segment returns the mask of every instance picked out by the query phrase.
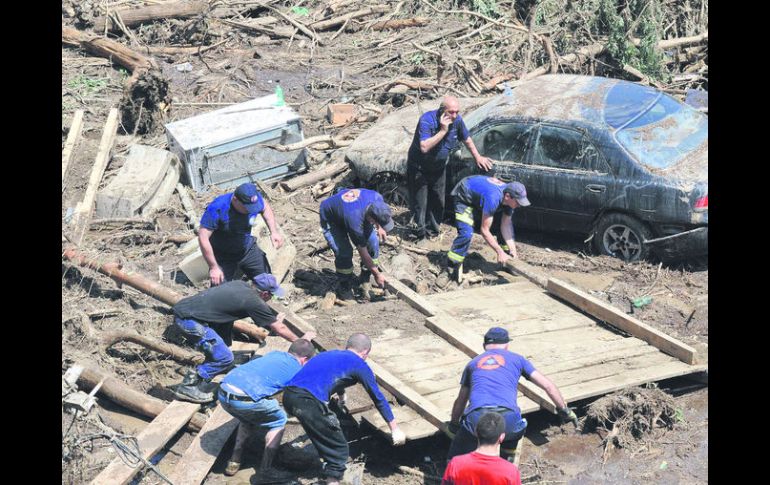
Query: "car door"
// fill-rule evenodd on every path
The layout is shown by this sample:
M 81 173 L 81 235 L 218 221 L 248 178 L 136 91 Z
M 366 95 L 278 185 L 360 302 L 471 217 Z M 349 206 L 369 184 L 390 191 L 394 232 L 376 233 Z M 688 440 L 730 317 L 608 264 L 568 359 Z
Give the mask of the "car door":
M 531 204 L 525 211 L 531 222 L 544 230 L 587 232 L 596 214 L 608 203 L 608 188 L 612 187 L 614 178 L 603 155 L 585 131 L 570 127 L 547 123 L 537 123 L 530 151 L 523 166 L 517 169 L 519 180 L 526 186 Z
M 480 154 L 493 160 L 493 169 L 489 172 L 481 172 L 476 165 L 469 151 L 463 146 L 450 163 L 448 178 L 448 186 L 453 187 L 461 179 L 468 176 L 482 173 L 491 176 L 495 176 L 505 181 L 521 180 L 520 169 L 528 167 L 525 163 L 535 131 L 535 125 L 531 123 L 509 120 L 497 120 L 477 126 L 472 132 L 470 136 Z M 517 225 L 528 226 L 532 225 L 527 216 L 526 211 L 516 211 L 515 220 Z

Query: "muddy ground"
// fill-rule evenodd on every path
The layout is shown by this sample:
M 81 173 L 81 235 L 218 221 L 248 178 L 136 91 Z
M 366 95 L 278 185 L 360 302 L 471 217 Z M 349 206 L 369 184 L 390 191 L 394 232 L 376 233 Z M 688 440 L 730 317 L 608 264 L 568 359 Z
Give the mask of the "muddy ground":
M 272 93 L 279 79 L 288 103 L 302 115 L 305 136 L 328 133 L 352 138 L 372 124 L 363 122 L 334 128 L 324 119 L 327 103 L 351 100 L 383 114 L 401 104 L 442 94 L 439 90 L 392 93 L 376 86 L 401 75 L 419 76 L 435 70 L 435 63 L 413 57 L 382 67 L 373 62 L 399 51 L 386 43 L 395 36 L 399 44 L 426 35 L 416 26 L 398 32 L 344 31 L 330 47 L 317 46 L 305 39 L 273 39 L 208 21 L 208 45 L 228 38 L 228 43 L 199 55 L 154 56 L 170 86 L 173 102 L 168 122 L 221 107 L 218 103 L 233 103 Z M 570 424 L 560 427 L 552 416 L 542 413 L 531 418 L 520 469 L 525 483 L 705 483 L 708 475 L 708 388 L 683 378 L 662 383 L 682 410 L 682 420 L 671 430 L 658 430 L 629 447 L 605 453 L 602 432 L 575 434 Z M 529 232 L 517 229 L 519 257 L 550 275 L 566 280 L 663 331 L 696 347 L 705 362 L 708 356 L 708 262 L 701 260 L 662 266 L 655 262 L 626 263 L 594 253 L 581 237 Z M 62 262 L 62 373 L 77 360 L 95 363 L 133 387 L 160 398 L 171 399 L 162 387 L 179 381 L 186 368 L 165 357 L 132 344 L 117 344 L 107 351 L 90 343 L 78 321 L 84 312 L 97 330 L 132 329 L 146 336 L 180 341 L 168 328 L 171 321 L 169 307 L 127 286 L 118 287 L 107 276 Z M 317 205 L 334 186 L 356 184 L 348 173 L 334 180 L 288 194 L 272 185 L 267 194 L 281 224 L 299 252 L 283 284 L 291 292 L 285 303 L 330 339 L 341 344 L 351 332 L 364 330 L 375 338 L 390 328 L 424 332 L 412 324 L 422 316 L 404 304 L 375 291 L 373 296 L 322 313 L 317 307 L 326 292 L 334 288 L 333 259 L 329 251 L 306 255 L 324 242 L 318 227 Z M 74 48 L 62 47 L 62 144 L 75 109 L 85 109 L 85 128 L 69 170 L 62 195 L 62 219 L 83 196 L 109 108 L 119 104 L 127 74 L 104 60 Z M 124 266 L 157 279 L 161 265 L 161 283 L 187 296 L 197 291 L 177 270 L 179 244 L 167 240 L 168 235 L 194 235 L 176 193 L 167 206 L 148 223 L 118 222 L 92 225 L 81 249 L 103 261 L 120 261 Z M 449 441 L 440 435 L 392 449 L 382 437 L 351 422 L 348 430 L 353 460 L 366 465 L 362 484 L 436 483 L 431 477 L 442 476 Z M 98 434 L 97 418 L 124 435 L 135 435 L 150 421 L 99 397 L 97 408 L 85 420 L 62 414 L 62 483 L 87 483 L 116 456 L 113 446 Z M 435 284 L 439 262 L 456 232 L 445 224 L 439 238 L 419 247 L 427 255 L 406 251 L 414 261 L 420 290 L 427 293 L 456 289 L 453 283 L 443 289 Z M 134 29 L 142 45 L 188 45 L 199 39 L 200 30 L 188 29 L 194 22 L 174 20 Z M 491 250 L 477 237 L 465 266 L 473 283 L 465 282 L 465 287 L 499 283 Z M 101 185 L 105 185 L 121 166 L 132 142 L 166 148 L 165 135 L 161 132 L 138 134 L 120 132 Z M 259 454 L 251 450 L 245 457 L 245 469 L 230 480 L 223 476 L 227 448 L 210 473 L 206 483 L 254 483 Z M 167 473 L 193 438 L 191 433 L 180 432 L 170 443 L 158 466 Z M 419 6 L 407 6 L 407 12 L 432 16 L 441 27 L 431 27 L 430 33 L 449 30 L 468 22 L 467 18 L 434 13 Z M 311 166 L 343 159 L 345 150 L 309 150 Z M 81 27 L 83 9 L 96 7 L 85 1 L 73 17 L 63 8 L 63 24 Z M 305 444 L 301 427 L 290 423 L 285 443 Z M 314 483 L 318 470 L 312 466 L 296 472 L 299 483 Z M 218 191 L 193 196 L 199 216 Z M 409 211 L 397 207 L 397 235 L 404 235 Z M 401 248 L 385 245 L 381 259 L 386 269 Z M 511 67 L 489 52 L 489 74 Z M 631 302 L 641 296 L 653 297 L 650 304 L 638 309 Z M 151 471 L 136 483 L 162 483 Z M 284 347 L 284 341 L 270 336 L 267 349 Z M 578 415 L 583 416 L 590 401 L 578 403 Z M 366 402 L 365 394 L 354 394 L 353 404 Z M 424 477 L 405 471 L 398 466 L 421 471 Z M 310 2 L 311 15 L 322 5 Z M 254 11 L 247 16 L 258 17 L 265 12 Z M 171 37 L 185 31 L 189 38 Z M 323 34 L 327 41 L 335 31 Z M 355 74 L 369 65 L 375 68 Z

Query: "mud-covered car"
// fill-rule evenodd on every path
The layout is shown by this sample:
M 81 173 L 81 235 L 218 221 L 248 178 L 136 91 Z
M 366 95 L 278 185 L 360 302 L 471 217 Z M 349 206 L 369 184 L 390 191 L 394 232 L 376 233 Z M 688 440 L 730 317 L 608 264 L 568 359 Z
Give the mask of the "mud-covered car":
M 708 116 L 655 89 L 625 81 L 589 76 L 545 75 L 520 84 L 508 95 L 500 95 L 482 103 L 478 98 L 460 99 L 463 117 L 479 153 L 495 160 L 494 175 L 505 181 L 518 180 L 526 185 L 532 206 L 515 212 L 516 226 L 548 231 L 565 231 L 592 235 L 597 251 L 631 261 L 646 257 L 651 250 L 664 260 L 708 254 Z M 406 156 L 420 112 L 438 107 L 438 99 L 430 103 L 422 102 L 393 114 L 360 135 L 345 154 L 360 180 L 381 190 L 395 202 L 405 203 Z M 448 163 L 447 192 L 462 178 L 480 172 L 463 144 L 454 151 Z M 448 194 L 447 207 L 451 211 L 451 198 Z

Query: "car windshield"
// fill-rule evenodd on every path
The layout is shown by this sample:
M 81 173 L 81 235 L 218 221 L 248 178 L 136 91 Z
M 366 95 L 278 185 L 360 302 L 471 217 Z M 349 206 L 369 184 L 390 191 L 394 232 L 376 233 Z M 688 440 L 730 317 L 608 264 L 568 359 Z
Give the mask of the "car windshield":
M 640 163 L 651 169 L 664 169 L 674 165 L 708 139 L 708 117 L 694 109 L 679 102 L 666 94 L 659 93 L 653 98 L 651 88 L 645 88 L 624 99 L 625 103 L 618 102 L 619 94 L 631 95 L 628 89 L 621 93 L 614 89 L 608 93 L 607 104 L 613 108 L 605 111 L 605 120 L 617 129 L 624 116 L 618 116 L 623 106 L 627 107 L 625 125 L 615 135 L 617 141 Z M 635 109 L 631 109 L 633 104 L 637 105 Z

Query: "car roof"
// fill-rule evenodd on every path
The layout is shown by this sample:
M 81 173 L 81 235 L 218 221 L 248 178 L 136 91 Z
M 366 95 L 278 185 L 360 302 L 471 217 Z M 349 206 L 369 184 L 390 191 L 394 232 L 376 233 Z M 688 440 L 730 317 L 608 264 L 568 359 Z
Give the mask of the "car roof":
M 502 118 L 517 117 L 556 121 L 567 120 L 612 130 L 620 127 L 648 108 L 663 93 L 653 88 L 617 79 L 589 76 L 556 74 L 539 76 L 518 85 L 509 96 L 499 95 L 470 115 L 466 119 L 469 128 L 488 118 Z

